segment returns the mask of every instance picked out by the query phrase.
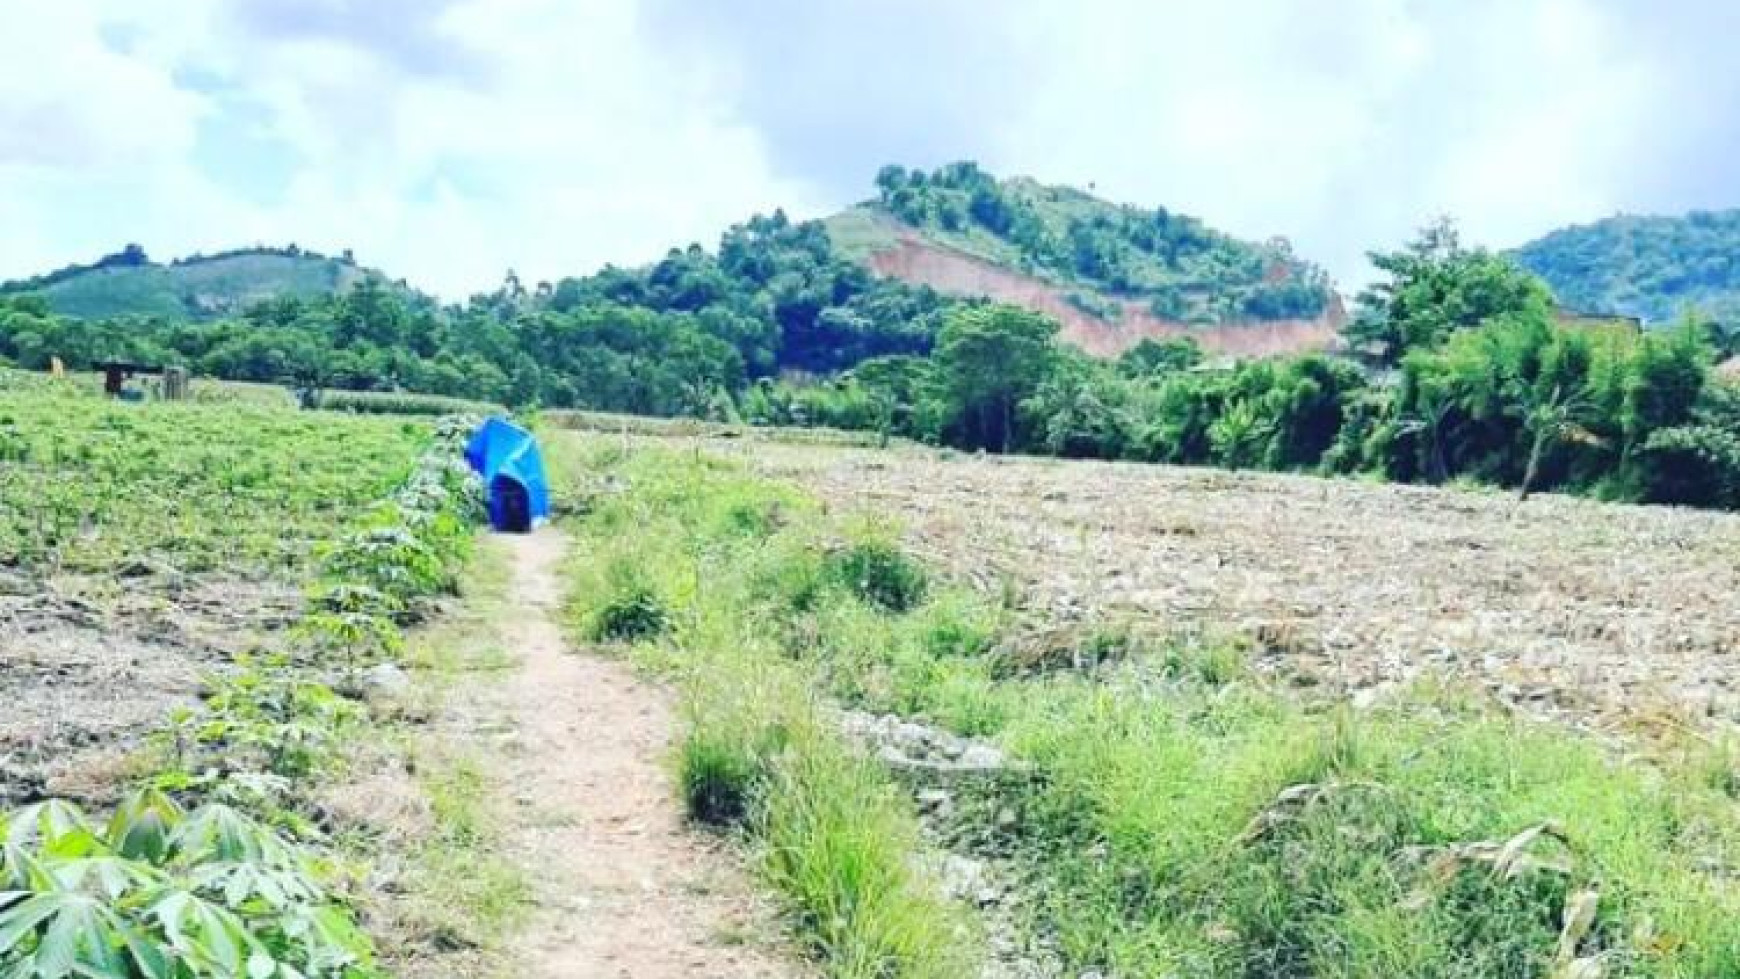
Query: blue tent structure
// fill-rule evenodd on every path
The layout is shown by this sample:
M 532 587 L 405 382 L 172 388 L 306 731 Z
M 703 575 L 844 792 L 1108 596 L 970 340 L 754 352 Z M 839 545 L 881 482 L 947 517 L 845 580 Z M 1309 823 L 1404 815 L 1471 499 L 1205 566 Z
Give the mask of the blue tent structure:
M 548 490 L 539 447 L 532 434 L 500 417 L 491 417 L 480 426 L 468 442 L 465 453 L 468 464 L 481 475 L 485 485 L 488 511 L 492 525 L 501 531 L 526 532 L 549 516 Z

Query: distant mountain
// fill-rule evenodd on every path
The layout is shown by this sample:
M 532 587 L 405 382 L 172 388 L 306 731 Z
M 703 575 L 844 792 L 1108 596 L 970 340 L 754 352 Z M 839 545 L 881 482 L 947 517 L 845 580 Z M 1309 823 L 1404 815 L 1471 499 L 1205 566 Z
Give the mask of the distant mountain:
M 997 179 L 968 161 L 929 172 L 886 166 L 877 177 L 878 197 L 825 221 L 836 247 L 880 274 L 954 294 L 983 296 L 1039 309 L 1064 322 L 1066 338 L 1095 353 L 1114 354 L 1146 337 L 1190 334 L 1214 351 L 1262 354 L 1323 347 L 1331 343 L 1346 316 L 1325 271 L 1295 256 L 1285 238 L 1258 243 L 1237 239 L 1184 214 L 1111 203 L 1073 187 L 1044 185 L 1028 178 Z
M 207 320 L 238 313 L 260 300 L 289 296 L 305 298 L 342 292 L 367 276 L 384 280 L 381 273 L 359 267 L 349 255 L 331 257 L 290 246 L 283 248 L 252 247 L 206 256 L 192 256 L 163 264 L 151 261 L 141 246 L 133 245 L 88 265 L 75 265 L 37 277 L 0 284 L 0 294 L 27 292 L 42 296 L 54 311 L 63 315 L 92 319 L 132 315 L 155 316 L 175 320 Z
M 1582 312 L 1634 316 L 1649 322 L 1670 321 L 1689 309 L 1727 323 L 1740 322 L 1740 210 L 1695 211 L 1679 217 L 1623 215 L 1555 231 L 1512 252 L 1514 258 L 1549 284 L 1563 305 Z

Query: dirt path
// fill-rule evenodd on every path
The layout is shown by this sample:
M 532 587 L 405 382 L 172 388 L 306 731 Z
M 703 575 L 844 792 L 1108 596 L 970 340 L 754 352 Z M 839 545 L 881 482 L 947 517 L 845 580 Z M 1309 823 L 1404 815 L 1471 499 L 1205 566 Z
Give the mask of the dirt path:
M 674 727 L 669 692 L 641 681 L 623 664 L 567 651 L 557 621 L 562 592 L 557 569 L 566 543 L 559 530 L 547 529 L 509 539 L 514 569 L 510 611 L 503 618 L 504 643 L 520 663 L 500 692 L 520 739 L 502 782 L 516 792 L 507 837 L 531 879 L 538 905 L 522 938 L 513 944 L 525 950 L 516 975 L 554 979 L 689 979 L 785 979 L 803 974 L 766 950 L 767 916 L 757 905 L 732 855 L 683 826 L 665 762 Z

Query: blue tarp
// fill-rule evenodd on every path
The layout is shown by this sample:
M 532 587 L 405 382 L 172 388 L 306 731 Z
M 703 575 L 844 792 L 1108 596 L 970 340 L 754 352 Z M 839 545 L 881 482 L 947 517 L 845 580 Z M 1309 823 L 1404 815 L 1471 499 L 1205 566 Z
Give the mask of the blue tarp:
M 500 417 L 492 417 L 485 421 L 473 435 L 466 448 L 466 458 L 471 467 L 480 474 L 485 484 L 488 509 L 492 525 L 499 530 L 526 531 L 549 516 L 548 491 L 540 451 L 535 439 L 530 433 Z

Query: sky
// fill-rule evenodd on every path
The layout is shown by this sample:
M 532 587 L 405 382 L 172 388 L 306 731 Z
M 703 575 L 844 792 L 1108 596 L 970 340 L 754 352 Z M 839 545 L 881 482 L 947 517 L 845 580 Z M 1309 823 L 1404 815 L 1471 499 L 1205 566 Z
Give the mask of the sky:
M 10 0 L 0 5 L 0 279 L 32 275 L 140 243 L 157 259 L 259 243 L 341 251 L 451 300 L 496 287 L 510 268 L 528 283 L 654 260 L 672 245 L 713 244 L 725 226 L 779 206 L 795 217 L 819 217 L 871 195 L 873 174 L 886 162 L 922 167 L 971 158 L 993 172 L 1085 186 L 1112 200 L 1183 211 L 1245 238 L 1286 237 L 1350 288 L 1368 274 L 1365 251 L 1395 246 L 1436 215 L 1455 216 L 1469 240 L 1507 248 L 1559 226 L 1612 215 L 1740 206 L 1733 165 L 1740 139 L 1740 64 L 1726 48 L 1740 26 L 1740 5 L 1723 0 L 484 0 Z

